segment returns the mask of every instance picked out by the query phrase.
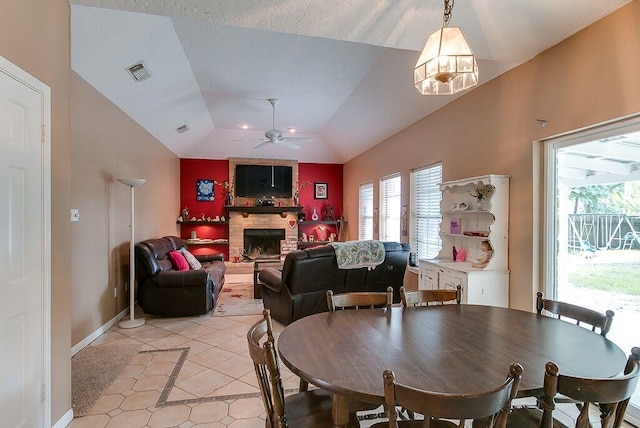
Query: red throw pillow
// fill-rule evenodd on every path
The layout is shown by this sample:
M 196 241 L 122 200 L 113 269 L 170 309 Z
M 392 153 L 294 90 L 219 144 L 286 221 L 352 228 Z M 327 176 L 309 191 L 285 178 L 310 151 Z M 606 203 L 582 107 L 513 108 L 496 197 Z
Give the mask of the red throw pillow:
M 190 268 L 188 263 L 185 258 L 180 252 L 176 251 L 172 251 L 168 253 L 171 260 L 173 268 L 180 271 L 188 271 Z

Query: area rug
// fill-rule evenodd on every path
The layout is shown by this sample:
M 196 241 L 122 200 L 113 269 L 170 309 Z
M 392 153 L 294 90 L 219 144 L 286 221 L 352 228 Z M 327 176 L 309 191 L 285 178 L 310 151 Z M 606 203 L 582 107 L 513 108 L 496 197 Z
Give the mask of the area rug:
M 263 309 L 263 303 L 262 299 L 253 299 L 253 283 L 248 283 L 237 283 L 225 284 L 219 296 L 219 301 L 212 316 L 218 316 L 223 317 L 228 316 L 257 315 L 261 314 Z
M 132 359 L 140 350 L 142 345 L 136 344 L 128 344 L 126 345 L 94 346 L 88 346 L 72 357 L 72 405 L 75 417 L 84 416 Z

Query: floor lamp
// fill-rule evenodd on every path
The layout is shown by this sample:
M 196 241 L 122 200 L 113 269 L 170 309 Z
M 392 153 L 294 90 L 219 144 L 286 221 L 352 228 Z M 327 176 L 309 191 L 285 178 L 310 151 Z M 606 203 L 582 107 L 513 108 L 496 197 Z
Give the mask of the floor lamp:
M 130 303 L 130 309 L 129 307 L 130 316 L 128 320 L 123 320 L 118 323 L 119 327 L 127 329 L 142 326 L 145 322 L 144 318 L 135 319 L 134 315 L 135 293 L 135 256 L 134 251 L 135 231 L 134 227 L 135 217 L 135 187 L 144 184 L 147 180 L 136 178 L 120 178 L 116 180 L 120 183 L 130 187 L 130 196 L 131 200 L 130 215 L 130 270 L 129 281 Z

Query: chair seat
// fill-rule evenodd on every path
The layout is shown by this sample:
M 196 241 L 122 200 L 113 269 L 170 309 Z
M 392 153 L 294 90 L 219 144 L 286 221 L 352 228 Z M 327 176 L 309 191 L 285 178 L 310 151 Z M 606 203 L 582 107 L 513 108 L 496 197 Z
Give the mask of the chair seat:
M 290 427 L 316 427 L 320 428 L 327 427 L 333 427 L 332 416 L 332 401 L 331 394 L 318 388 L 310 391 L 298 393 L 285 397 L 286 418 Z M 350 412 L 350 419 L 347 428 L 359 428 L 359 423 L 354 412 Z

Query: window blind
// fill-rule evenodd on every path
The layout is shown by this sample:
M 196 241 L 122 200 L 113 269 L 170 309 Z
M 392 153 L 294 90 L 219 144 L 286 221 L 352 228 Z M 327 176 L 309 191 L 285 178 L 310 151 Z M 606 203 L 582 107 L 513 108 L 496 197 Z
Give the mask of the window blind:
M 359 197 L 359 240 L 369 240 L 373 239 L 373 182 L 360 184 Z
M 410 191 L 412 212 L 411 219 L 410 244 L 413 252 L 417 252 L 418 258 L 433 258 L 437 256 L 441 248 L 441 241 L 439 233 L 441 220 L 440 205 L 442 196 L 438 184 L 442 182 L 442 164 L 436 164 L 411 171 L 411 187 Z
M 383 241 L 393 241 L 400 242 L 401 204 L 401 177 L 398 173 L 381 179 L 380 186 L 380 235 L 379 239 Z

